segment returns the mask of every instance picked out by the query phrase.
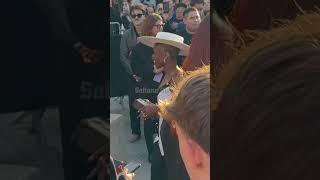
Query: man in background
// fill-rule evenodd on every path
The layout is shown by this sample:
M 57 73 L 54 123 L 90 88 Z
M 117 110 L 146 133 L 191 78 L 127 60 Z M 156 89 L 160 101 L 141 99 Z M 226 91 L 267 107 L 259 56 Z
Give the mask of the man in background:
M 129 101 L 130 115 L 131 127 L 132 133 L 129 139 L 129 142 L 133 142 L 137 141 L 140 137 L 141 133 L 140 128 L 140 122 L 139 124 L 140 119 L 137 118 L 138 114 L 136 110 L 132 107 L 135 97 L 135 89 L 136 85 L 135 84 L 139 81 L 139 77 L 138 77 L 134 74 L 132 69 L 131 64 L 129 57 L 132 49 L 136 46 L 137 42 L 137 37 L 139 37 L 142 29 L 142 23 L 144 22 L 145 18 L 145 11 L 143 7 L 139 5 L 133 5 L 131 8 L 130 13 L 133 23 L 134 26 L 126 31 L 123 36 L 121 40 L 120 47 L 120 60 L 128 76 L 128 91 Z
M 203 19 L 205 17 L 203 9 L 204 9 L 205 2 L 203 1 L 205 0 L 191 0 L 190 5 L 192 7 L 196 8 L 198 11 L 200 15 L 201 19 Z
M 177 31 L 182 30 L 185 26 L 183 22 L 183 13 L 187 7 L 188 6 L 183 3 L 178 3 L 175 7 L 175 13 L 173 17 L 165 24 L 164 29 L 165 32 L 175 33 Z
M 190 45 L 191 43 L 192 37 L 196 32 L 201 22 L 200 16 L 197 9 L 193 7 L 186 9 L 183 14 L 183 21 L 185 25 L 185 28 L 182 30 L 176 33 L 184 38 L 184 43 Z

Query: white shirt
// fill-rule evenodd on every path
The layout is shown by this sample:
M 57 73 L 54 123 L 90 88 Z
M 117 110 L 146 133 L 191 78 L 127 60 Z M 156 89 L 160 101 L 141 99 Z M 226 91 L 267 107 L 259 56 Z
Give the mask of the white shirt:
M 160 101 L 163 101 L 171 98 L 172 95 L 169 87 L 167 87 L 165 88 L 159 92 L 159 93 L 157 97 L 157 101 L 159 105 Z M 160 133 L 161 127 L 163 120 L 163 119 L 160 115 L 159 122 L 159 133 L 157 137 L 155 138 L 159 140 L 158 142 L 159 144 L 159 148 L 162 156 L 164 156 L 163 146 L 162 143 Z

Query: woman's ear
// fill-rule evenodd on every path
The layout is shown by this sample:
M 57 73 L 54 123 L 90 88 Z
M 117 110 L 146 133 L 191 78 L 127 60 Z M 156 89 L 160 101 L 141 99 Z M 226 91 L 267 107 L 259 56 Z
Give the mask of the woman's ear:
M 169 58 L 170 55 L 167 51 L 166 53 L 163 61 L 165 65 L 165 63 L 166 63 L 168 58 Z

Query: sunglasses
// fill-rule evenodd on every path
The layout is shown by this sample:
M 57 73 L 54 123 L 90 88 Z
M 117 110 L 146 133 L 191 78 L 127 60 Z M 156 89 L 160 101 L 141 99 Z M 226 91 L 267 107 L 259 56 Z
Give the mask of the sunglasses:
M 137 14 L 135 15 L 135 14 L 130 16 L 134 19 L 138 18 L 139 19 L 145 14 Z
M 163 28 L 164 24 L 160 24 L 156 25 L 153 25 L 158 28 L 158 29 Z

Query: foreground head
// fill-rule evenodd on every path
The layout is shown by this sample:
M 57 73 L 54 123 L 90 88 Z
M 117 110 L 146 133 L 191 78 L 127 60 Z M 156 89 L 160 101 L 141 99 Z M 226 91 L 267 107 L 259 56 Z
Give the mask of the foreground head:
M 170 101 L 161 103 L 161 113 L 164 118 L 168 120 L 170 124 L 175 126 L 179 141 L 179 145 L 181 156 L 184 162 L 191 180 L 210 180 L 210 69 L 209 65 L 204 67 L 192 72 L 183 79 L 174 89 L 173 97 Z
M 283 19 L 294 19 L 299 13 L 303 13 L 301 9 L 304 11 L 316 10 L 316 7 L 320 7 L 320 0 L 280 0 L 282 1 L 274 0 L 259 1 L 257 0 L 243 0 L 239 1 L 229 0 L 214 0 L 216 1 L 220 1 L 223 3 L 222 1 L 230 1 L 234 3 L 230 16 L 230 20 L 235 27 L 239 30 L 242 31 L 246 29 L 252 29 L 250 30 L 261 29 L 268 29 L 272 28 L 273 22 L 274 20 Z
M 258 37 L 253 43 L 238 54 L 219 72 L 214 83 L 215 96 L 213 96 L 214 121 L 213 140 L 213 155 L 215 170 L 214 179 L 236 180 L 269 180 L 280 179 L 284 180 L 319 179 L 319 171 L 317 167 L 320 162 L 319 152 L 320 148 L 318 141 L 320 137 L 319 129 L 320 105 L 320 48 L 319 44 L 320 36 L 320 17 L 316 14 L 310 14 L 298 18 L 293 23 L 271 31 L 258 33 Z

